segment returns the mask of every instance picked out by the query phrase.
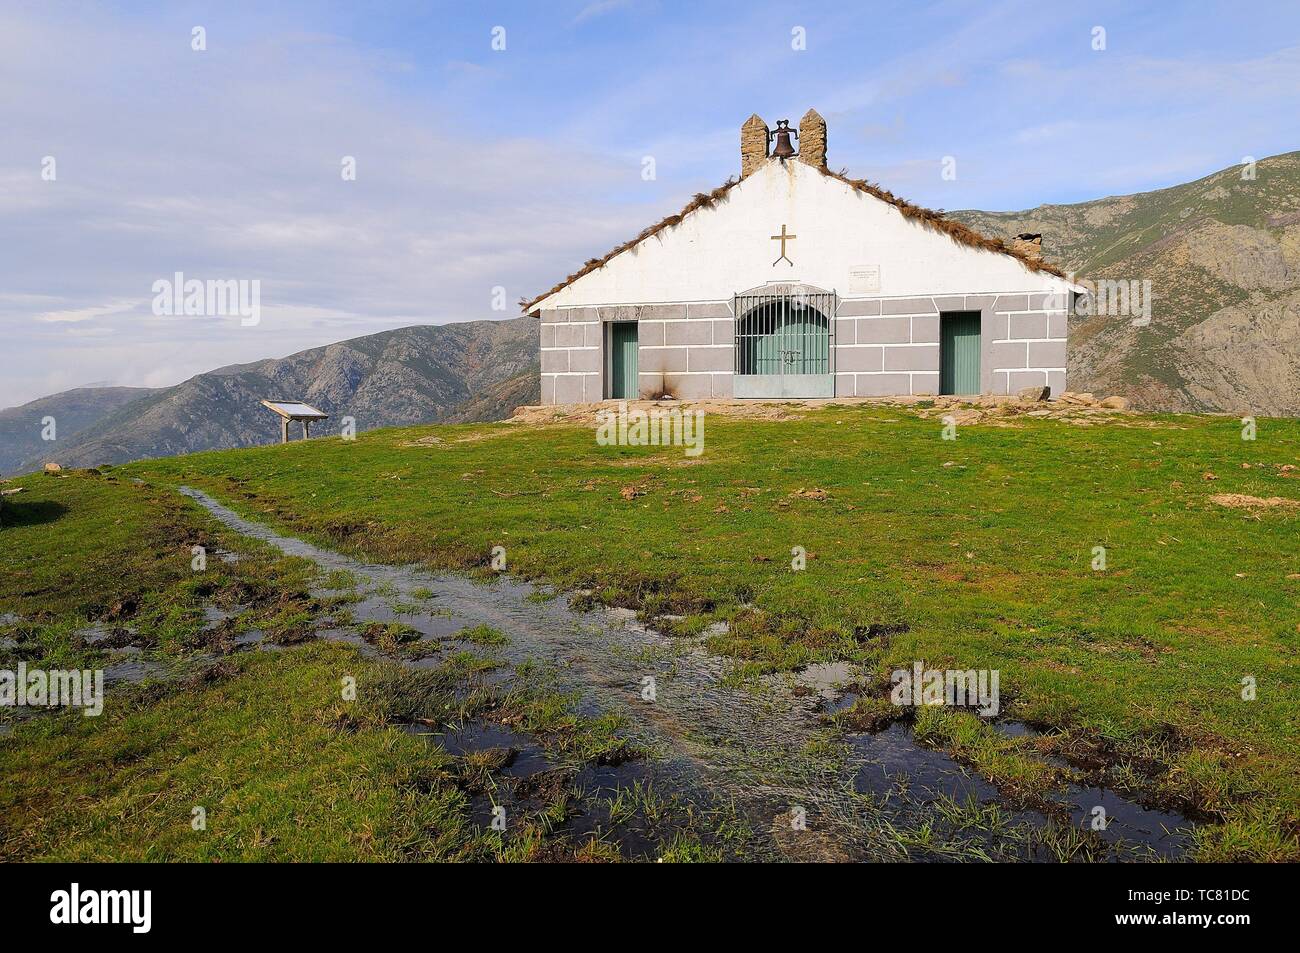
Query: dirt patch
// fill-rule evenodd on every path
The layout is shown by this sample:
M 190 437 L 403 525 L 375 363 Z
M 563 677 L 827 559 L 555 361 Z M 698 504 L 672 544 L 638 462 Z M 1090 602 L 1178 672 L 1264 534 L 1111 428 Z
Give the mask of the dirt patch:
M 802 487 L 789 494 L 790 498 L 794 498 L 810 500 L 819 502 L 827 500 L 829 496 L 828 492 L 822 488 L 802 488 Z
M 510 431 L 505 428 L 496 428 L 485 430 L 477 430 L 452 437 L 433 435 L 428 435 L 412 440 L 399 443 L 399 447 L 424 447 L 445 446 L 457 444 L 478 442 L 492 439 L 502 436 Z
M 1230 508 L 1251 510 L 1300 507 L 1300 500 L 1278 497 L 1263 498 L 1242 494 L 1227 493 L 1211 495 L 1208 500 L 1217 505 Z
M 727 399 L 677 400 L 637 400 L 625 402 L 629 410 L 679 410 L 683 412 L 699 411 L 720 416 L 777 421 L 802 419 L 807 411 L 827 407 L 880 406 L 917 408 L 923 418 L 953 414 L 959 424 L 988 424 L 1000 426 L 1016 426 L 1016 417 L 1062 418 L 1074 421 L 1103 422 L 1110 418 L 1133 416 L 1134 412 L 1121 407 L 1103 405 L 1115 399 L 1097 400 L 1088 395 L 1071 395 L 1072 400 L 1039 401 L 1020 397 L 991 395 L 958 397 L 917 395 L 879 398 L 840 398 L 763 401 Z M 518 407 L 506 423 L 539 425 L 550 424 L 597 424 L 597 413 L 615 408 L 620 402 L 606 401 L 595 403 Z M 430 438 L 424 438 L 410 445 L 422 444 Z
M 596 424 L 598 412 L 611 410 L 625 402 L 629 411 L 679 410 L 684 413 L 695 411 L 724 416 L 769 420 L 795 420 L 804 418 L 803 410 L 835 403 L 829 400 L 817 400 L 776 402 L 739 400 L 708 399 L 704 400 L 638 400 L 622 402 L 617 401 L 564 405 L 518 407 L 507 422 L 514 424 Z

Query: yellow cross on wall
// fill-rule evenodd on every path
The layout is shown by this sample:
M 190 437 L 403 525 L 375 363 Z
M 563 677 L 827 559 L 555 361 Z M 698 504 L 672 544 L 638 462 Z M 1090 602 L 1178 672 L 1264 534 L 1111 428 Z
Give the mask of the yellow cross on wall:
M 783 223 L 780 235 L 775 235 L 771 236 L 771 240 L 779 240 L 781 243 L 781 254 L 779 258 L 773 262 L 773 267 L 784 259 L 793 267 L 793 261 L 786 255 L 786 241 L 797 239 L 797 236 L 788 234 L 786 230 L 787 226 Z

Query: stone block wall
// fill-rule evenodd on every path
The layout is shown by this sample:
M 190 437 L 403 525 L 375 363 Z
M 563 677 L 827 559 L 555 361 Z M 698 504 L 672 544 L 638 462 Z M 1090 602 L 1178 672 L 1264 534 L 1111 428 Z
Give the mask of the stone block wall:
M 981 315 L 981 393 L 1005 395 L 1033 385 L 1051 387 L 1054 397 L 1065 389 L 1066 349 L 1066 311 L 1048 294 L 1017 294 L 1013 295 L 956 295 L 904 298 L 850 299 L 840 301 L 835 330 L 836 396 L 864 396 L 930 395 L 939 393 L 940 313 L 977 310 Z
M 639 390 L 644 397 L 668 392 L 682 399 L 732 396 L 731 381 L 734 365 L 735 325 L 730 305 L 724 302 L 649 306 L 640 309 L 638 358 Z
M 841 299 L 834 325 L 835 396 L 866 397 L 937 394 L 939 390 L 940 315 L 944 312 L 975 311 L 981 314 L 981 393 L 1011 395 L 1028 386 L 1049 386 L 1054 397 L 1066 389 L 1066 311 L 1050 294 L 958 295 L 899 298 Z M 643 398 L 669 392 L 682 399 L 731 398 L 736 328 L 730 302 L 557 309 L 541 312 L 541 401 L 548 405 L 604 400 L 605 324 L 617 321 L 638 322 L 638 389 Z
M 606 324 L 619 321 L 636 321 L 638 326 L 638 390 L 643 398 L 669 392 L 680 398 L 730 397 L 734 356 L 735 324 L 728 302 L 557 309 L 541 311 L 541 399 L 543 404 L 592 402 L 604 399 Z
M 603 397 L 604 342 L 597 309 L 592 308 L 541 310 L 540 341 L 541 385 L 541 403 L 546 404 L 566 404 L 600 401 Z

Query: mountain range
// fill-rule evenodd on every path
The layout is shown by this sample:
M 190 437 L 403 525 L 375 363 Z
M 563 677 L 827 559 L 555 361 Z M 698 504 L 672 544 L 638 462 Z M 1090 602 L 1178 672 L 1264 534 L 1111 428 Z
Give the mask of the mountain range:
M 1136 326 L 1130 316 L 1085 315 L 1071 321 L 1067 381 L 1071 390 L 1126 395 L 1138 409 L 1285 416 L 1300 415 L 1300 151 L 1228 168 L 1178 187 L 1069 205 L 1046 205 L 1020 212 L 959 211 L 951 216 L 988 235 L 1006 238 L 1025 232 L 1042 234 L 1044 256 L 1083 279 L 1152 283 L 1151 322 Z
M 280 358 L 224 367 L 198 375 L 178 385 L 159 389 L 81 388 L 48 397 L 0 412 L 0 473 L 25 472 L 50 461 L 73 467 L 212 449 L 266 444 L 280 440 L 279 418 L 259 404 L 262 399 L 300 398 L 330 415 L 312 434 L 339 433 L 343 416 L 353 417 L 358 431 L 424 422 L 470 422 L 507 417 L 516 405 L 538 402 L 538 322 L 531 317 L 517 319 L 408 327 L 352 339 Z M 41 440 L 43 419 L 54 417 L 57 440 Z
M 1042 234 L 1044 255 L 1080 279 L 1151 282 L 1151 322 L 1135 325 L 1130 315 L 1082 315 L 1071 319 L 1068 384 L 1071 390 L 1128 396 L 1137 409 L 1300 416 L 1300 151 L 1225 169 L 1190 183 L 1144 193 L 1009 212 L 960 211 L 947 214 L 985 234 L 1008 239 L 1025 232 Z M 527 318 L 412 327 L 369 335 L 284 357 L 216 369 L 166 389 L 101 387 L 70 390 L 0 412 L 0 474 L 35 469 L 49 459 L 70 467 L 278 441 L 278 419 L 258 403 L 262 398 L 302 398 L 332 416 L 316 433 L 337 432 L 343 416 L 355 417 L 357 430 L 424 422 L 462 422 L 497 419 L 538 398 L 538 323 Z M 55 418 L 58 440 L 41 440 L 46 418 Z

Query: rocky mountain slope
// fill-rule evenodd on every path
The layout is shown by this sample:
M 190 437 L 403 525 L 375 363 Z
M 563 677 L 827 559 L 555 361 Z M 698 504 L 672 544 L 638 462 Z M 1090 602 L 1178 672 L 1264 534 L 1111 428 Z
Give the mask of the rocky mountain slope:
M 1136 328 L 1129 316 L 1081 316 L 1070 325 L 1069 385 L 1072 390 L 1128 395 L 1137 407 L 1150 410 L 1219 411 L 1265 415 L 1300 415 L 1300 151 L 1259 160 L 1252 179 L 1244 166 L 1234 166 L 1190 183 L 1147 193 L 1111 197 L 1076 205 L 1047 205 L 1018 213 L 957 212 L 950 215 L 990 235 L 1009 237 L 1025 231 L 1043 234 L 1044 256 L 1087 280 L 1152 281 L 1151 323 Z
M 59 440 L 41 445 L 15 469 L 31 470 L 50 460 L 64 466 L 86 466 L 204 450 L 272 443 L 280 439 L 278 418 L 259 404 L 263 398 L 301 398 L 332 416 L 313 428 L 313 436 L 339 432 L 343 416 L 355 417 L 357 431 L 422 422 L 463 422 L 503 418 L 517 405 L 539 401 L 537 320 L 526 317 L 506 321 L 483 321 L 392 330 L 305 351 L 287 357 L 221 368 L 117 404 L 92 423 L 69 434 L 60 422 Z M 4 413 L 17 419 L 22 433 L 32 427 L 35 402 Z M 9 441 L 0 439 L 11 456 Z M 301 434 L 294 426 L 290 437 Z
M 148 388 L 116 387 L 87 387 L 74 389 L 38 399 L 17 407 L 0 410 L 0 474 L 10 474 L 27 461 L 40 456 L 51 445 L 41 437 L 46 430 L 44 421 L 53 417 L 55 439 L 66 442 L 122 406 L 154 392 Z

